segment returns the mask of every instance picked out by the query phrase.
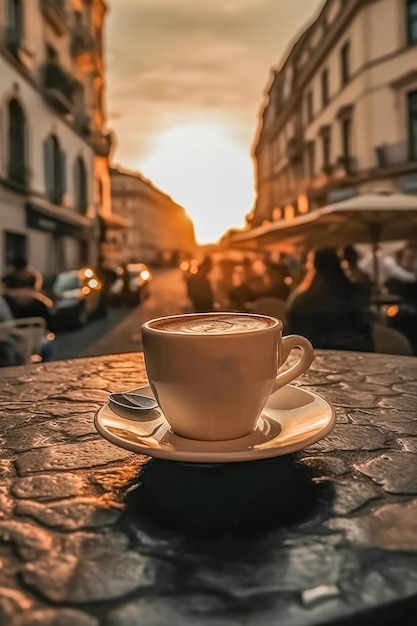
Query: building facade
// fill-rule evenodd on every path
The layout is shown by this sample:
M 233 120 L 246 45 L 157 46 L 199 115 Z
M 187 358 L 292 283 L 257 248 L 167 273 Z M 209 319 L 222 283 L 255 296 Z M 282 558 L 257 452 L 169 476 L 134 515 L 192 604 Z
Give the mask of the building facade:
M 417 0 L 327 0 L 317 18 L 296 41 L 279 69 L 274 70 L 259 124 L 254 151 L 257 196 L 253 212 L 249 217 L 251 227 L 278 220 L 288 220 L 331 202 L 335 202 L 378 188 L 417 194 Z
M 103 102 L 104 75 L 103 54 L 103 29 L 106 7 L 103 0 L 0 0 L 0 275 L 4 272 L 15 256 L 25 256 L 35 268 L 46 274 L 98 261 L 101 228 L 98 215 L 111 216 L 111 198 L 108 160 L 111 144 L 110 135 L 105 133 L 105 118 Z
M 174 202 L 172 198 L 157 188 L 140 174 L 115 168 L 111 170 L 112 190 L 112 202 L 113 212 L 121 218 L 129 220 L 129 227 L 125 230 L 113 231 L 111 237 L 111 248 L 108 252 L 116 254 L 125 252 L 125 261 L 134 260 L 155 265 L 177 263 L 181 258 L 193 255 L 196 247 L 193 224 L 183 207 Z

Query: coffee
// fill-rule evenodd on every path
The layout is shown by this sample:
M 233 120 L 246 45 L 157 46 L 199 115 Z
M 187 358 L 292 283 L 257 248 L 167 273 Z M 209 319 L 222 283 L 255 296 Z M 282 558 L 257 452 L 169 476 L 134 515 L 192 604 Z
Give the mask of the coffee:
M 247 436 L 256 426 L 257 420 L 272 392 L 289 383 L 308 368 L 313 358 L 312 345 L 304 337 L 292 336 L 282 337 L 282 322 L 271 317 L 255 314 L 215 312 L 209 313 L 180 315 L 150 320 L 142 325 L 143 346 L 147 372 L 151 387 L 159 405 L 174 432 L 179 436 L 199 440 L 225 440 Z M 284 363 L 293 348 L 301 348 L 300 359 L 284 371 L 279 371 L 279 366 Z
M 207 335 L 216 335 L 235 334 L 259 331 L 275 325 L 274 320 L 264 317 L 233 315 L 217 315 L 196 316 L 191 315 L 176 319 L 168 318 L 155 321 L 150 324 L 150 328 L 176 334 Z

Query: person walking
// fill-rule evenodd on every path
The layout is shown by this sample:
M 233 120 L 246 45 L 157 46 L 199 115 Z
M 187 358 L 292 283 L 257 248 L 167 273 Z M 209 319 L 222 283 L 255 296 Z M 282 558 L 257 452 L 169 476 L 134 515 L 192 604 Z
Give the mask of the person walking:
M 205 257 L 198 267 L 198 270 L 196 274 L 190 276 L 187 282 L 187 293 L 195 312 L 210 312 L 214 310 L 214 296 L 211 284 L 208 276 L 212 268 L 212 261 L 210 257 Z

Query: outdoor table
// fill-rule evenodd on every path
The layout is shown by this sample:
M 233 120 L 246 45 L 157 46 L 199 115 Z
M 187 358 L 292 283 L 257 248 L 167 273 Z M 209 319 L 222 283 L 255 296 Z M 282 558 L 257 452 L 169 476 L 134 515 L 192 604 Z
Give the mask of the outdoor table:
M 328 624 L 417 624 L 417 359 L 409 357 L 318 351 L 312 369 L 296 383 L 314 390 L 335 405 L 338 423 L 328 437 L 295 455 L 254 462 L 213 465 L 196 465 L 149 459 L 110 444 L 96 433 L 92 419 L 110 391 L 128 389 L 146 382 L 143 354 L 129 354 L 58 362 L 0 370 L 1 487 L 0 492 L 0 624 L 7 626 L 161 626 L 182 625 L 255 626 Z

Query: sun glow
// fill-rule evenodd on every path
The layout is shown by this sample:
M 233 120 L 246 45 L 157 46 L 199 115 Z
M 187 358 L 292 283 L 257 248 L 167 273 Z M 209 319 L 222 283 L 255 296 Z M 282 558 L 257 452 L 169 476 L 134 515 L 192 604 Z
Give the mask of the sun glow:
M 250 157 L 246 150 L 232 137 L 229 128 L 225 125 L 204 123 L 188 123 L 174 126 L 157 137 L 150 154 L 141 165 L 142 172 L 158 186 L 171 195 L 173 199 L 183 205 L 194 222 L 198 243 L 216 242 L 229 228 L 244 226 L 244 215 L 250 211 L 253 201 L 253 172 Z

